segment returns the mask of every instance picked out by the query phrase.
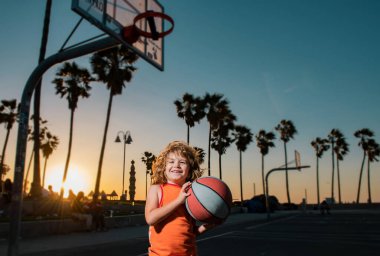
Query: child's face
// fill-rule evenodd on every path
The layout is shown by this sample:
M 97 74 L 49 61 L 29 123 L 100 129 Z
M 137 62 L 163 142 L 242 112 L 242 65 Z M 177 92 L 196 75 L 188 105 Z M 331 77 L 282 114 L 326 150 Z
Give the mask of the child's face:
M 185 183 L 187 178 L 189 174 L 190 168 L 189 164 L 186 158 L 181 156 L 178 153 L 170 152 L 167 157 L 165 171 L 165 175 L 168 181 L 168 183 L 172 183 L 180 185 L 182 185 Z

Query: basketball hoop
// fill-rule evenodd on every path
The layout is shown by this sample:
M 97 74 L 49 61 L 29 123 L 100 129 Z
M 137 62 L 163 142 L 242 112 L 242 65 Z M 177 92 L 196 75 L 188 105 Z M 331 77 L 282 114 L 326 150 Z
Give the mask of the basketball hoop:
M 128 43 L 132 44 L 138 41 L 139 37 L 141 36 L 155 40 L 162 38 L 172 32 L 174 28 L 174 20 L 169 16 L 163 13 L 151 11 L 147 11 L 138 15 L 134 18 L 133 25 L 125 27 L 122 31 L 122 36 Z M 167 21 L 171 24 L 171 28 L 165 31 L 159 32 L 157 30 L 154 18 L 160 18 Z M 135 24 L 144 19 L 146 19 L 148 25 L 150 30 L 150 32 L 141 29 Z

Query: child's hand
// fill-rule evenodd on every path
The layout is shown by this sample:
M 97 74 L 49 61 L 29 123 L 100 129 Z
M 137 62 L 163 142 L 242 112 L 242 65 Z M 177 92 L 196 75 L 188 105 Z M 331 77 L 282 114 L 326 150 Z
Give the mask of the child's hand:
M 178 199 L 182 205 L 184 203 L 186 199 L 190 194 L 189 190 L 191 186 L 191 182 L 187 182 L 184 184 L 183 185 L 179 194 Z
M 205 223 L 198 227 L 197 233 L 200 234 L 201 234 L 217 226 L 217 224 Z

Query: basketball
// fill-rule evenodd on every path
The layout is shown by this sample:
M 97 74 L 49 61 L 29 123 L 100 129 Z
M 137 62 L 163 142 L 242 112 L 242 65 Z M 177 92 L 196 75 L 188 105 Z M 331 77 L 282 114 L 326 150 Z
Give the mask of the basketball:
M 205 223 L 214 224 L 219 224 L 225 221 L 229 214 L 231 209 L 232 203 L 232 195 L 230 190 L 228 186 L 221 180 L 217 178 L 208 176 L 199 178 L 193 181 L 189 190 L 190 194 L 186 199 L 185 205 L 188 212 L 195 220 Z

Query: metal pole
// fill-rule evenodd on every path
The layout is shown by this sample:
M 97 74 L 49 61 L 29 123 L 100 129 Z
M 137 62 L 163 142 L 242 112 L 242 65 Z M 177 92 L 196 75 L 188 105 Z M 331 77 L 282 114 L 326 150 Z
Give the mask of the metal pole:
M 55 54 L 46 59 L 37 66 L 31 74 L 24 88 L 20 104 L 19 124 L 17 140 L 14 177 L 12 195 L 10 221 L 10 228 L 8 246 L 8 256 L 17 256 L 18 254 L 19 245 L 18 240 L 20 232 L 20 228 L 23 196 L 22 192 L 25 163 L 25 158 L 27 141 L 28 125 L 30 110 L 30 104 L 34 89 L 44 73 L 44 72 L 57 63 L 78 57 L 118 45 L 121 42 L 111 37 L 107 37 L 72 49 Z
M 296 167 L 280 168 L 275 168 L 270 170 L 266 175 L 265 179 L 266 187 L 266 191 L 265 196 L 266 204 L 267 220 L 270 220 L 270 213 L 269 196 L 269 188 L 268 179 L 270 174 L 275 171 L 286 170 L 297 170 L 301 171 L 302 168 L 308 168 L 311 166 L 300 166 Z
M 125 175 L 125 162 L 126 154 L 125 156 L 126 152 L 126 134 L 124 134 L 124 142 L 123 140 L 124 146 L 124 151 L 123 166 L 123 176 L 122 183 L 123 181 L 122 186 L 122 191 L 121 196 L 125 195 L 124 194 Z

